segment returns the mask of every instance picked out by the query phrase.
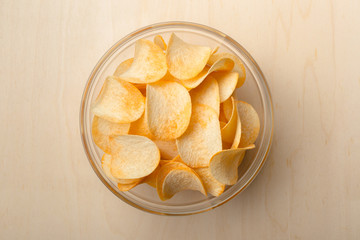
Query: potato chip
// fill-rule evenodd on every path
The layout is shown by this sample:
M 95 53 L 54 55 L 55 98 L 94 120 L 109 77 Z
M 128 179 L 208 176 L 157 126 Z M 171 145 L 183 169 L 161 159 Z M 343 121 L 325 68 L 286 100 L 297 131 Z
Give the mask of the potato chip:
M 239 146 L 241 148 L 249 145 L 255 143 L 256 140 L 259 133 L 260 127 L 260 121 L 258 115 L 253 107 L 249 104 L 245 102 L 241 101 L 236 101 L 238 113 L 240 118 L 241 124 L 241 138 Z
M 204 68 L 209 58 L 212 50 L 208 47 L 189 44 L 185 42 L 178 37 L 173 33 L 170 38 L 168 46 L 166 53 L 166 59 L 168 67 L 168 71 L 176 78 L 182 80 L 186 79 L 190 79 L 198 75 Z
M 201 84 L 208 75 L 214 72 L 221 71 L 230 71 L 234 66 L 234 61 L 229 58 L 222 58 L 224 59 L 220 59 L 216 62 L 210 67 L 206 66 L 198 75 L 192 78 L 184 80 L 181 81 L 186 88 L 194 88 Z
M 144 136 L 150 139 L 154 139 L 154 137 L 151 133 L 148 126 L 148 124 L 146 110 L 147 112 L 146 107 L 145 105 L 145 111 L 143 115 L 137 120 L 131 123 L 130 125 L 129 134 L 134 135 L 139 135 Z
M 111 136 L 120 135 L 124 135 L 128 133 L 130 127 L 129 123 L 120 124 L 118 123 L 114 123 L 98 117 L 94 116 L 92 124 L 92 136 L 95 143 L 100 149 L 107 153 L 110 153 L 110 138 Z
M 238 81 L 238 73 L 236 72 L 216 72 L 211 75 L 217 80 L 219 87 L 220 102 L 223 102 L 230 98 L 230 97 L 233 93 L 236 87 L 236 85 Z
M 224 113 L 225 119 L 227 120 L 226 122 L 230 120 L 233 110 L 233 103 L 231 98 L 228 98 L 227 100 L 222 103 L 221 103 L 220 107 Z
M 150 83 L 155 82 L 159 80 L 166 74 L 167 70 L 166 60 L 165 55 L 161 48 L 152 42 L 148 40 L 144 39 L 136 40 L 135 47 L 135 53 L 133 62 L 128 70 L 118 76 L 119 77 L 124 80 L 133 83 Z
M 234 69 L 234 71 L 238 73 L 239 75 L 239 76 L 236 88 L 240 88 L 244 83 L 246 78 L 246 71 L 244 66 L 242 62 L 239 58 L 234 55 L 230 53 L 217 53 L 212 55 L 211 56 L 207 64 L 212 65 L 217 61 L 220 59 L 225 58 L 229 58 L 233 60 L 235 64 Z
M 118 183 L 118 185 L 117 186 L 120 191 L 128 191 L 135 187 L 141 183 L 141 180 L 140 182 L 136 182 L 128 184 L 124 184 Z
M 106 176 L 111 180 L 117 183 L 124 184 L 132 184 L 136 182 L 140 182 L 142 180 L 141 178 L 135 179 L 119 179 L 114 177 L 111 173 L 110 166 L 111 168 L 111 162 L 112 158 L 110 154 L 104 154 L 101 161 L 102 165 L 102 168 Z
M 190 93 L 192 104 L 194 104 L 198 103 L 207 105 L 213 108 L 219 117 L 220 106 L 220 102 L 219 91 L 218 83 L 215 78 L 209 76 L 196 88 L 191 90 Z
M 241 157 L 243 152 L 249 149 L 252 149 L 256 146 L 251 145 L 244 148 L 232 149 L 227 150 L 223 150 L 217 153 L 211 158 L 209 167 L 212 175 L 216 180 L 224 184 L 228 185 L 232 185 L 236 183 L 238 178 L 238 169 L 239 161 Z
M 238 168 L 240 166 L 245 156 L 246 152 L 247 151 L 243 151 L 239 158 L 238 164 Z
M 161 81 L 157 83 L 148 84 L 147 89 L 147 98 L 146 100 L 148 125 L 151 133 L 158 139 L 167 140 L 175 139 L 182 135 L 188 127 L 191 115 L 191 99 L 189 93 L 183 86 L 178 83 L 170 81 Z
M 214 154 L 222 149 L 220 126 L 217 114 L 212 108 L 206 105 L 202 104 L 194 104 L 191 118 L 190 123 L 185 133 L 181 137 L 176 140 L 180 157 L 187 165 L 194 168 L 203 167 L 208 167 L 210 159 Z
M 221 129 L 222 141 L 229 143 L 233 143 L 232 144 L 231 148 L 237 148 L 239 144 L 241 136 L 241 124 L 240 119 L 238 116 L 236 105 L 235 101 L 233 97 L 231 97 L 232 105 L 233 103 L 233 108 L 231 117 L 228 123 L 222 128 Z
M 163 51 L 166 51 L 167 47 L 167 45 L 162 36 L 161 35 L 157 35 L 153 38 L 155 39 L 153 40 L 156 45 L 160 47 Z
M 195 171 L 188 167 L 184 164 L 177 162 L 172 162 L 174 163 L 169 163 L 163 166 L 160 170 L 157 177 L 157 188 L 158 194 L 161 200 L 165 200 L 169 199 L 179 192 L 183 190 L 192 190 L 199 191 L 205 195 L 206 195 L 206 191 L 204 187 L 203 183 L 199 176 Z
M 220 127 L 222 130 L 223 126 L 224 128 L 227 123 L 222 121 L 220 121 L 220 122 Z
M 216 180 L 212 175 L 209 168 L 207 167 L 205 168 L 200 168 L 194 169 L 197 174 L 199 175 L 203 182 L 207 193 L 209 193 L 214 196 L 218 196 L 222 194 L 224 192 L 225 188 L 225 184 L 223 184 Z
M 209 55 L 212 55 L 216 53 L 218 51 L 219 47 L 220 46 L 217 46 L 211 50 L 211 54 Z
M 170 160 L 178 156 L 178 152 L 175 140 L 153 140 L 155 144 L 156 144 L 160 151 L 161 157 L 162 159 L 166 159 Z
M 119 123 L 129 123 L 135 121 L 140 118 L 144 111 L 145 105 L 145 100 L 143 96 L 139 90 L 135 87 L 129 83 L 118 78 L 114 77 L 108 77 L 105 82 L 101 94 L 92 107 L 92 112 L 97 116 L 112 122 Z
M 133 62 L 133 58 L 129 58 L 131 59 L 128 59 L 120 63 L 116 69 L 113 75 L 117 77 L 118 77 L 129 69 Z
M 111 166 L 111 174 L 116 178 L 127 179 L 131 179 L 144 177 L 150 174 L 155 170 L 159 163 L 160 159 L 160 154 L 159 150 L 154 142 L 147 138 L 142 136 L 132 135 L 121 135 L 123 136 L 118 136 L 111 139 L 111 153 L 112 157 Z

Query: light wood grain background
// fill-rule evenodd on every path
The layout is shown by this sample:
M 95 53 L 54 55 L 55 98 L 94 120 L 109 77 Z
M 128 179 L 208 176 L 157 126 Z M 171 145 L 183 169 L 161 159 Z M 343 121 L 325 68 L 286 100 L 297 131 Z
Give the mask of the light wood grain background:
M 75 1 L 71 0 L 59 1 L 12 1 L 0 0 L 0 178 L 0 239 L 360 239 L 360 26 L 360 1 L 314 1 L 308 0 L 274 1 L 195 1 L 191 0 L 173 1 Z M 246 191 L 222 207 L 203 214 L 185 217 L 161 217 L 139 211 L 118 200 L 98 179 L 88 163 L 81 144 L 78 119 L 80 101 L 84 85 L 95 63 L 113 43 L 137 28 L 157 22 L 170 20 L 184 20 L 205 24 L 225 32 L 241 43 L 258 62 L 269 82 L 275 107 L 275 134 L 271 153 L 261 173 Z

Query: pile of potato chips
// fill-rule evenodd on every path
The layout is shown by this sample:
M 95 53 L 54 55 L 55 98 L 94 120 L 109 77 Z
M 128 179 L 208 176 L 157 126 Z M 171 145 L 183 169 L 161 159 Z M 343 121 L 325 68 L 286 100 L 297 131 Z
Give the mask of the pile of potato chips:
M 92 124 L 92 133 L 95 144 L 105 152 L 102 158 L 102 167 L 105 174 L 116 183 L 121 191 L 127 191 L 144 182 L 156 188 L 161 200 L 166 200 L 183 190 L 196 190 L 206 195 L 218 196 L 224 192 L 225 186 L 235 184 L 238 179 L 238 167 L 241 163 L 246 150 L 253 149 L 260 127 L 258 115 L 252 106 L 245 102 L 235 100 L 232 95 L 235 89 L 242 86 L 246 78 L 245 69 L 240 59 L 229 53 L 217 53 L 218 48 L 212 49 L 208 47 L 189 44 L 172 33 L 168 45 L 160 35 L 154 37 L 154 42 L 143 39 L 136 41 L 134 58 L 128 59 L 119 65 L 113 75 L 107 78 L 98 97 L 92 107 L 94 118 Z

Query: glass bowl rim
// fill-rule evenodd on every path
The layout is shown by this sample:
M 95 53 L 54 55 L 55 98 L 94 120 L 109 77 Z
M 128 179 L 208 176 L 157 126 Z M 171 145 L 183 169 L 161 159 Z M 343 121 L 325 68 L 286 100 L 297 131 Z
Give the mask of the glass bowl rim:
M 212 210 L 226 203 L 235 197 L 240 193 L 246 189 L 255 178 L 263 167 L 268 155 L 272 144 L 274 129 L 274 117 L 273 104 L 270 89 L 265 77 L 257 63 L 242 45 L 227 35 L 220 31 L 211 27 L 201 24 L 184 21 L 170 21 L 166 22 L 161 22 L 152 24 L 138 29 L 130 33 L 111 46 L 99 60 L 93 69 L 86 83 L 81 100 L 79 116 L 80 131 L 83 147 L 89 162 L 96 175 L 107 188 L 116 196 L 128 204 L 136 208 L 146 212 L 159 215 L 178 216 L 191 215 Z M 108 58 L 120 45 L 124 44 L 135 36 L 152 29 L 160 29 L 168 27 L 175 27 L 194 28 L 203 31 L 208 31 L 214 34 L 222 37 L 228 41 L 241 51 L 252 63 L 261 77 L 270 101 L 270 123 L 271 131 L 268 146 L 262 160 L 256 170 L 243 186 L 236 191 L 233 195 L 221 202 L 213 206 L 197 211 L 182 213 L 165 213 L 152 210 L 139 205 L 127 199 L 114 190 L 103 177 L 99 171 L 93 160 L 86 142 L 85 129 L 85 112 L 84 110 L 87 99 L 88 93 L 95 75 Z

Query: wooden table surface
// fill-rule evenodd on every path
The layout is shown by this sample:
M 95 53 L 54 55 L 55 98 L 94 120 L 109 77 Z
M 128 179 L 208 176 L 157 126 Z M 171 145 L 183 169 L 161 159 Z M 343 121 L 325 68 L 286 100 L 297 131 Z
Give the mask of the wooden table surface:
M 279 0 L 267 1 L 193 1 L 189 0 L 177 1 L 74 1 L 70 0 L 58 1 L 11 1 L 1 0 L 0 5 L 0 124 L 0 239 L 360 239 L 360 24 L 360 1 L 283 1 Z M 184 217 L 163 217 L 142 212 L 120 201 L 100 182 L 91 168 L 83 150 L 79 130 L 79 106 L 84 86 L 95 63 L 110 46 L 130 32 L 146 25 L 169 20 L 193 21 L 219 29 L 240 42 L 258 62 L 269 82 L 275 107 L 275 133 L 272 149 L 264 168 L 248 189 L 225 205 L 206 213 Z

